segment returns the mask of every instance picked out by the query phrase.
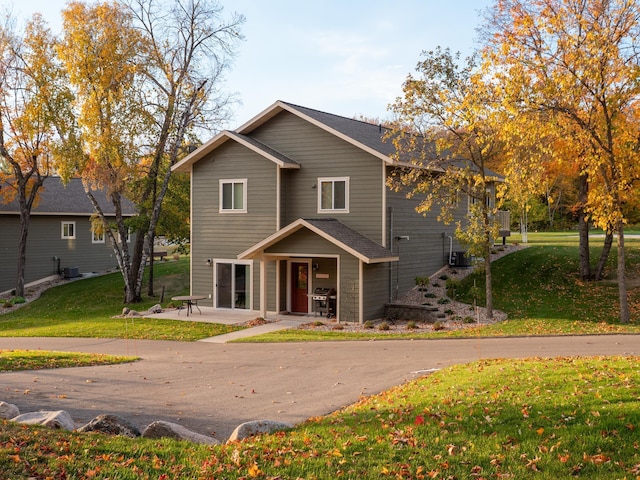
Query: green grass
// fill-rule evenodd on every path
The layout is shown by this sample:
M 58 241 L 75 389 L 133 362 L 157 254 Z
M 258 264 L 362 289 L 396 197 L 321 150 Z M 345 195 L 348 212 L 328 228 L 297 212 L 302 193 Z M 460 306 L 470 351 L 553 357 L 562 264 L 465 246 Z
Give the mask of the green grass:
M 45 291 L 39 299 L 12 312 L 0 316 L 0 337 L 71 337 L 116 338 L 193 341 L 237 330 L 241 327 L 208 323 L 138 318 L 117 318 L 123 308 L 123 292 L 124 284 L 120 272 L 75 281 Z M 189 293 L 189 264 L 187 258 L 176 262 L 159 262 L 155 264 L 155 292 L 160 293 L 165 287 L 165 298 Z M 143 311 L 160 301 L 158 297 L 145 297 L 142 302 L 131 306 L 134 310 Z
M 401 334 L 359 333 L 347 333 L 338 331 L 288 330 L 237 340 L 243 342 L 329 341 L 334 340 L 455 338 L 473 336 L 507 336 L 518 335 L 640 333 L 640 283 L 630 283 L 628 287 L 632 324 L 624 325 L 619 324 L 618 288 L 615 282 L 615 266 L 617 251 L 614 245 L 608 261 L 605 280 L 600 282 L 584 282 L 578 278 L 578 232 L 552 232 L 548 233 L 529 233 L 529 247 L 503 257 L 492 264 L 494 308 L 508 314 L 508 321 L 463 330 L 420 333 L 415 331 Z M 463 281 L 457 292 L 457 298 L 472 305 L 474 288 L 481 293 L 478 304 L 485 305 L 484 284 L 484 271 L 473 273 Z M 640 240 L 628 238 L 626 242 L 627 277 L 640 281 Z M 591 240 L 591 260 L 594 265 L 601 251 L 602 239 L 594 236 Z M 520 240 L 518 235 L 513 241 Z
M 70 352 L 62 352 L 35 350 L 0 350 L 0 372 L 5 372 L 21 370 L 33 370 L 87 366 L 106 365 L 136 361 L 139 357 L 123 356 Z
M 128 479 L 280 478 L 284 479 L 479 478 L 556 479 L 561 478 L 636 479 L 640 471 L 640 454 L 637 430 L 640 426 L 640 371 L 637 357 L 613 357 L 609 358 L 573 358 L 485 361 L 453 367 L 368 398 L 326 417 L 311 419 L 290 431 L 220 446 L 200 446 L 169 440 L 130 439 L 47 430 L 42 427 L 27 427 L 6 422 L 0 430 L 0 470 L 9 478 Z

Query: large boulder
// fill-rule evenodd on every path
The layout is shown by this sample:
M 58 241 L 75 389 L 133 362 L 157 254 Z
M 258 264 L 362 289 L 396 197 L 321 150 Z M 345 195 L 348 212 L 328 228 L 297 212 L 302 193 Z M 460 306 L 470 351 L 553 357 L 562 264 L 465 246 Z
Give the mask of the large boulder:
M 3 401 L 0 401 L 0 419 L 11 419 L 20 415 L 19 409 L 16 405 L 7 403 Z
M 293 425 L 286 423 L 268 420 L 260 420 L 247 422 L 240 425 L 233 431 L 228 440 L 230 442 L 246 438 L 260 434 L 265 434 L 288 429 L 293 428 Z
M 163 421 L 156 421 L 147 426 L 147 428 L 142 432 L 142 437 L 149 438 L 158 438 L 167 437 L 176 439 L 189 441 L 195 443 L 202 444 L 217 445 L 221 443 L 221 442 L 214 438 L 191 431 L 180 425 L 174 423 Z
M 10 420 L 15 422 L 32 425 L 41 425 L 59 429 L 63 429 L 71 431 L 75 429 L 75 424 L 69 413 L 65 411 L 60 410 L 58 411 L 44 411 L 24 413 L 13 418 Z
M 141 436 L 141 431 L 137 426 L 125 419 L 119 416 L 110 414 L 103 414 L 96 417 L 76 431 L 83 432 L 99 432 L 111 435 L 118 435 L 133 438 Z

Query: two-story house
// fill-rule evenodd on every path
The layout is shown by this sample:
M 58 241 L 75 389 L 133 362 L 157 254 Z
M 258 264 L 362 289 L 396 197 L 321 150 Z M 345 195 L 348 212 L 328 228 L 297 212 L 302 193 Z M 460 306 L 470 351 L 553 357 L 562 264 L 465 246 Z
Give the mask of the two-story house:
M 25 283 L 41 280 L 50 276 L 64 274 L 71 276 L 86 273 L 103 271 L 117 267 L 118 263 L 112 248 L 104 233 L 93 229 L 91 218 L 94 214 L 94 209 L 85 192 L 81 180 L 77 178 L 71 179 L 66 184 L 58 177 L 48 177 L 39 191 L 39 199 L 31 211 L 31 220 L 28 234 L 25 271 Z M 18 245 L 20 226 L 19 203 L 15 200 L 9 203 L 0 203 L 0 275 L 0 292 L 12 290 L 16 285 Z M 114 208 L 103 191 L 95 191 L 96 199 L 108 216 L 114 216 Z M 135 215 L 135 206 L 126 200 L 122 203 L 125 216 Z M 2 188 L 11 188 L 5 184 Z
M 388 174 L 398 164 L 392 160 L 393 145 L 382 140 L 384 129 L 380 126 L 278 101 L 236 130 L 221 132 L 174 166 L 174 171 L 191 172 L 191 293 L 209 297 L 209 305 L 219 309 L 251 309 L 266 317 L 271 313 L 313 314 L 317 307 L 312 296 L 317 289 L 335 289 L 335 313 L 340 321 L 361 322 L 382 317 L 385 305 L 415 286 L 415 277 L 433 274 L 446 265 L 452 249 L 461 250 L 456 242 L 451 243 L 455 226 L 438 223 L 433 215 L 425 217 L 415 212 L 416 200 L 390 190 L 385 184 Z

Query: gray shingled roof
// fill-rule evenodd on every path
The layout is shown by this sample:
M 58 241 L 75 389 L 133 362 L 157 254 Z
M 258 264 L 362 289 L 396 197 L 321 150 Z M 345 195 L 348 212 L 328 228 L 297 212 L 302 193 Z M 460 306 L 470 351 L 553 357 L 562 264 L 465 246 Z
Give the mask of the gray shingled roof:
M 276 158 L 285 164 L 294 165 L 300 165 L 290 158 L 267 145 L 252 137 L 242 134 L 235 132 L 227 132 L 230 137 L 236 137 L 240 138 L 249 143 L 258 149 Z
M 59 177 L 49 177 L 44 180 L 43 186 L 39 191 L 39 201 L 32 211 L 32 215 L 70 214 L 72 215 L 89 216 L 94 213 L 94 209 L 85 192 L 81 179 L 72 179 L 65 185 Z M 104 191 L 95 191 L 94 195 L 106 215 L 114 215 L 114 208 L 111 202 L 107 200 Z M 0 214 L 19 214 L 19 206 L 16 199 L 12 202 L 7 204 L 0 203 Z M 128 216 L 135 214 L 135 207 L 133 203 L 123 198 L 123 213 Z M 2 185 L 1 188 L 11 188 L 6 185 Z
M 283 103 L 305 115 L 321 123 L 386 156 L 391 157 L 395 152 L 395 148 L 391 142 L 384 142 L 382 136 L 390 130 L 383 126 L 345 117 L 323 112 L 283 101 Z
M 335 219 L 316 219 L 304 218 L 303 220 L 326 234 L 340 243 L 359 253 L 374 263 L 376 260 L 389 259 L 395 255 L 389 249 L 375 242 Z

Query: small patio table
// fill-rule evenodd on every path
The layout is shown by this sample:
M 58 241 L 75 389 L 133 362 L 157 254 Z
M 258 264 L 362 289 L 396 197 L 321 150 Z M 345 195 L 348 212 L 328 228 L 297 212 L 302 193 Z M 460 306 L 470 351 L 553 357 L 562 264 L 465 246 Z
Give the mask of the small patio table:
M 187 316 L 191 313 L 193 313 L 193 307 L 195 306 L 198 310 L 201 315 L 201 312 L 198 306 L 198 301 L 203 300 L 207 298 L 206 296 L 188 295 L 190 296 L 180 296 L 172 297 L 172 301 L 178 301 L 182 302 L 182 306 L 186 306 Z M 177 314 L 180 315 L 180 309 Z

